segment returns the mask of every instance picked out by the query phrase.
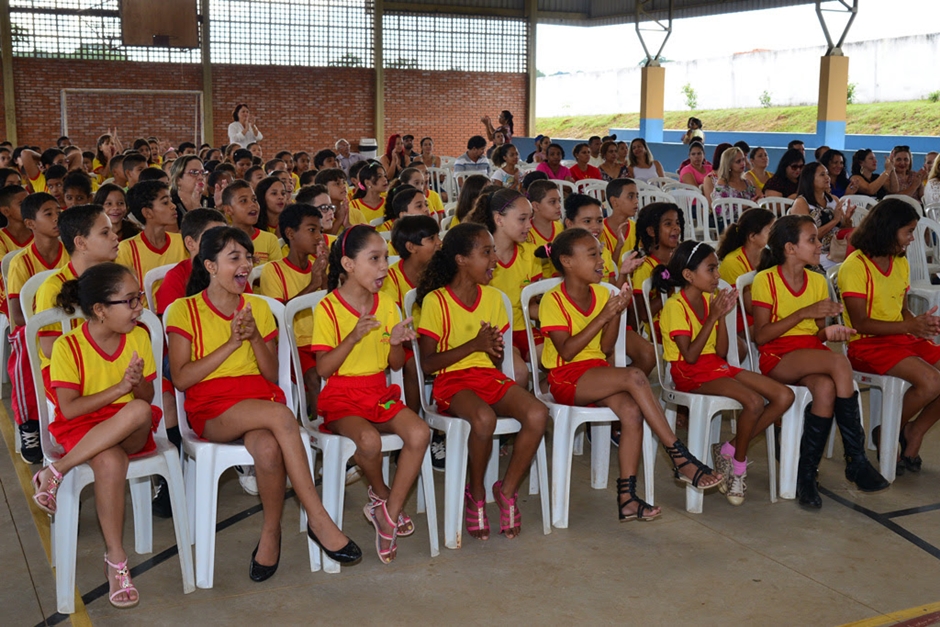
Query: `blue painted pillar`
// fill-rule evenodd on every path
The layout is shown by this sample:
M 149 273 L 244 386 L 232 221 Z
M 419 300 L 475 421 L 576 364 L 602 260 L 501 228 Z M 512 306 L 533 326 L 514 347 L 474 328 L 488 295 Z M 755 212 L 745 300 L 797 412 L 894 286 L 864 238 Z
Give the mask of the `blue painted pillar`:
M 842 150 L 845 146 L 847 98 L 849 57 L 844 56 L 825 56 L 821 58 L 819 85 L 819 93 L 817 119 L 817 146 L 823 145 Z

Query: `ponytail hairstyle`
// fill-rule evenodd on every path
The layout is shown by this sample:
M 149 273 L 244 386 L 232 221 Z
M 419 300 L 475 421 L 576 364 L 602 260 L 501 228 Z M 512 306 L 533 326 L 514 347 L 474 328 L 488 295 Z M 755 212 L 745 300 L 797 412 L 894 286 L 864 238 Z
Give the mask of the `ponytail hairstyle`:
M 342 265 L 342 258 L 347 257 L 351 259 L 356 257 L 365 247 L 370 238 L 378 235 L 373 227 L 363 224 L 352 226 L 341 233 L 332 243 L 329 254 L 327 282 L 327 291 L 331 292 L 339 287 L 345 281 L 347 277 Z
M 637 239 L 636 250 L 642 246 L 643 251 L 648 255 L 659 243 L 660 224 L 664 215 L 671 210 L 677 212 L 681 232 L 685 233 L 685 224 L 683 211 L 674 203 L 655 202 L 647 205 L 639 210 L 636 220 Z M 653 228 L 653 236 L 649 235 L 648 231 L 649 227 Z
M 498 191 L 481 194 L 477 199 L 473 209 L 467 217 L 467 221 L 482 224 L 492 233 L 496 232 L 496 226 L 494 214 L 505 215 L 511 205 L 520 199 L 525 199 L 524 195 L 517 191 L 505 188 L 498 188 Z
M 410 181 L 415 175 L 419 175 L 424 180 L 424 173 L 416 167 L 411 166 L 406 168 L 399 173 L 397 180 L 397 184 L 400 185 L 406 184 L 411 185 Z M 391 194 L 391 188 L 388 193 Z
M 56 305 L 70 315 L 76 313 L 76 307 L 80 308 L 87 319 L 92 319 L 96 317 L 94 310 L 96 304 L 107 304 L 116 295 L 125 276 L 135 277 L 130 269 L 122 265 L 111 262 L 106 262 L 93 265 L 84 271 L 81 276 L 76 279 L 64 282 L 59 293 L 56 298 Z
M 465 179 L 461 188 L 457 202 L 457 207 L 455 212 L 455 216 L 461 223 L 465 220 L 472 210 L 477 198 L 490 181 L 487 177 L 479 174 L 469 176 Z
M 867 159 L 867 156 L 873 152 L 871 149 L 860 149 L 853 154 L 851 166 L 851 175 L 861 175 L 861 170 L 863 162 Z
M 375 184 L 380 176 L 380 170 L 383 174 L 385 170 L 381 163 L 376 162 L 372 162 L 361 169 L 358 174 L 358 184 L 354 194 L 354 199 L 359 199 L 364 198 L 367 192 L 365 180 Z M 388 158 L 391 162 L 391 157 Z
M 416 196 L 421 195 L 423 198 L 423 193 L 416 188 L 408 184 L 400 183 L 388 192 L 384 208 L 384 216 L 385 220 L 396 220 L 407 210 L 408 206 Z
M 199 252 L 192 262 L 192 269 L 186 290 L 186 295 L 191 296 L 203 291 L 209 286 L 210 282 L 209 270 L 204 266 L 206 261 L 216 262 L 220 253 L 231 242 L 243 247 L 251 257 L 254 252 L 253 243 L 248 235 L 237 228 L 219 226 L 206 230 L 201 236 Z
M 493 153 L 491 159 L 493 165 L 497 167 L 502 167 L 505 163 L 506 154 L 508 153 L 510 149 L 515 147 L 513 145 L 507 142 L 496 148 Z
M 500 112 L 505 121 L 506 127 L 507 125 L 509 129 L 510 135 L 514 135 L 514 126 L 513 115 L 509 110 L 504 110 Z
M 752 234 L 756 235 L 760 233 L 776 219 L 774 213 L 764 208 L 753 208 L 743 211 L 737 221 L 728 226 L 723 235 L 716 254 L 719 260 L 723 259 L 733 251 L 744 246 Z
M 680 243 L 673 255 L 668 265 L 657 265 L 652 274 L 652 287 L 659 292 L 670 294 L 676 288 L 684 289 L 688 284 L 682 272 L 687 269 L 694 272 L 705 259 L 716 251 L 708 244 L 691 240 L 687 240 Z
M 811 216 L 790 214 L 777 219 L 771 228 L 767 246 L 762 252 L 757 272 L 762 271 L 784 263 L 786 259 L 785 244 L 798 244 L 801 232 L 804 224 L 811 224 L 815 227 L 815 222 Z
M 447 231 L 442 243 L 442 247 L 435 252 L 423 274 L 417 288 L 417 303 L 422 303 L 425 296 L 435 290 L 448 285 L 456 278 L 458 271 L 456 259 L 458 255 L 468 257 L 477 245 L 480 237 L 485 234 L 488 239 L 490 237 L 486 227 L 480 224 L 467 222 L 462 222 Z
M 535 256 L 541 259 L 549 259 L 557 271 L 564 277 L 564 272 L 560 257 L 573 255 L 574 244 L 583 239 L 590 239 L 595 245 L 597 241 L 591 233 L 584 228 L 575 227 L 563 230 L 554 240 L 536 249 Z

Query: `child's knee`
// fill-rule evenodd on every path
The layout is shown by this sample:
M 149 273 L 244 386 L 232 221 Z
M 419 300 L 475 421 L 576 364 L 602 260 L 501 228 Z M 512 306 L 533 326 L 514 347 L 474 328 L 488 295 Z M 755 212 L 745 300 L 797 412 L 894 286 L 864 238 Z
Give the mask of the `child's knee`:
M 623 379 L 628 387 L 632 390 L 650 387 L 648 376 L 641 370 L 637 367 L 629 367 L 623 370 Z
M 367 458 L 374 458 L 380 456 L 382 452 L 382 445 L 381 436 L 375 428 L 362 429 L 355 440 L 357 450 L 357 454 Z
M 120 477 L 122 481 L 126 476 L 129 460 L 127 454 L 119 447 L 111 447 L 99 453 L 90 460 L 93 471 L 97 477 Z
M 273 434 L 268 431 L 259 431 L 255 436 L 250 452 L 252 453 L 256 468 L 260 468 L 262 472 L 268 471 L 279 470 L 283 468 L 283 458 L 280 446 Z
M 812 386 L 812 396 L 814 402 L 821 402 L 828 405 L 833 404 L 836 396 L 836 388 L 835 381 L 829 377 L 820 377 L 818 381 Z
M 755 392 L 749 392 L 745 397 L 739 400 L 742 405 L 744 411 L 754 415 L 758 415 L 763 412 L 765 406 L 765 402 L 763 397 Z
M 478 437 L 492 437 L 497 423 L 497 417 L 494 411 L 490 407 L 486 406 L 478 411 L 470 420 L 472 434 Z
M 774 395 L 774 400 L 779 404 L 786 407 L 792 405 L 795 399 L 795 394 L 790 388 L 782 384 L 777 384 L 778 388 Z
M 526 427 L 543 435 L 547 427 L 549 416 L 549 412 L 547 407 L 543 403 L 536 401 L 532 405 L 526 412 Z
M 130 420 L 132 421 L 136 429 L 141 429 L 145 427 L 150 428 L 152 425 L 152 409 L 149 403 L 141 399 L 133 399 L 126 406 Z
M 936 395 L 940 395 L 940 371 L 936 368 L 924 368 L 921 375 L 923 382 L 923 387 Z
M 271 403 L 274 409 L 271 413 L 273 422 L 272 427 L 279 429 L 292 430 L 297 430 L 298 426 L 296 417 L 291 409 L 284 405 L 277 403 Z

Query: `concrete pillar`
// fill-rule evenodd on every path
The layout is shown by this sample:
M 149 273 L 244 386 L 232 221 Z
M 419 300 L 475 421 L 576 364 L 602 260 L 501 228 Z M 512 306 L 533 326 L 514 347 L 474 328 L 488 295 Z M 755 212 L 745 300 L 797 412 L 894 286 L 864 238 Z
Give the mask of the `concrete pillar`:
M 820 66 L 819 90 L 817 121 L 817 145 L 825 145 L 835 149 L 844 149 L 845 145 L 849 57 L 841 56 L 822 56 Z
M 526 0 L 526 12 L 528 41 L 527 52 L 527 72 L 528 78 L 526 132 L 529 137 L 536 137 L 536 96 L 537 78 L 536 55 L 536 45 L 538 0 Z
M 665 69 L 660 66 L 648 66 L 641 69 L 640 135 L 648 142 L 663 142 L 664 117 L 664 87 Z
M 201 29 L 202 81 L 202 141 L 213 146 L 217 145 L 214 138 L 214 111 L 212 70 L 210 48 L 210 0 L 201 0 L 202 25 Z M 227 139 L 222 143 L 227 143 Z
M 0 55 L 2 61 L 3 97 L 6 134 L 5 138 L 14 144 L 14 146 L 18 144 L 16 122 L 12 43 L 12 33 L 9 0 L 0 0 Z
M 384 0 L 374 0 L 374 58 L 375 80 L 375 100 L 374 104 L 375 116 L 374 126 L 376 143 L 379 148 L 380 154 L 386 142 L 385 133 L 385 121 L 384 98 L 385 94 L 384 79 L 383 29 L 384 7 Z

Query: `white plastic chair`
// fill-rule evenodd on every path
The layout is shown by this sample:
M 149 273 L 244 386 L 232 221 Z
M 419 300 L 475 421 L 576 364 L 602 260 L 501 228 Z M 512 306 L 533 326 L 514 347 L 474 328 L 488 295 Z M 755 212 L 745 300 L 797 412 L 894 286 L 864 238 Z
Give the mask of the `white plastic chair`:
M 542 295 L 560 283 L 563 279 L 553 278 L 539 281 L 524 287 L 521 296 L 522 308 L 526 323 L 529 348 L 529 358 L 535 396 L 548 407 L 554 421 L 551 489 L 552 495 L 552 524 L 558 528 L 568 528 L 572 458 L 576 431 L 583 424 L 590 424 L 592 436 L 591 486 L 595 489 L 607 488 L 610 459 L 610 447 L 607 443 L 610 438 L 611 423 L 619 422 L 619 418 L 609 408 L 572 406 L 557 403 L 550 393 L 543 393 L 539 384 L 540 365 L 532 331 L 533 323 L 529 314 L 529 304 L 534 297 Z M 644 456 L 644 474 L 647 502 L 653 505 L 653 458 Z M 623 367 L 627 365 L 625 333 L 620 332 L 614 351 L 616 367 Z M 626 310 L 621 314 L 620 328 L 625 330 L 627 322 Z M 618 291 L 614 285 L 601 283 L 612 292 Z M 651 431 L 644 431 L 644 437 L 652 437 Z
M 711 239 L 707 215 L 709 204 L 707 199 L 697 188 L 693 189 L 675 188 L 669 193 L 683 212 L 685 223 L 685 231 L 683 238 L 715 244 L 716 240 Z
M 386 221 L 384 216 L 381 216 L 370 221 L 370 226 L 375 227 L 381 226 L 385 221 Z
M 665 186 L 676 183 L 675 180 L 666 176 L 656 176 L 650 178 L 645 181 L 652 185 L 654 185 L 658 187 L 664 191 L 668 191 Z
M 933 220 L 940 222 L 940 203 L 932 203 L 924 206 L 924 216 Z
M 745 210 L 758 207 L 758 203 L 746 199 L 730 198 L 723 198 L 712 202 L 710 213 L 711 218 L 709 225 L 713 224 L 716 231 L 716 238 L 712 241 L 719 241 L 721 233 L 732 223 L 737 221 L 740 216 Z
M 935 242 L 940 233 L 940 223 L 928 218 L 920 218 L 913 241 L 908 248 L 907 257 L 910 268 L 910 288 L 907 297 L 921 299 L 927 302 L 925 311 L 934 306 L 940 306 L 940 285 L 932 285 L 930 279 L 930 273 L 927 258 L 926 238 L 930 236 Z
M 656 365 L 662 392 L 662 399 L 666 404 L 666 416 L 673 431 L 676 423 L 676 407 L 680 405 L 689 408 L 688 446 L 689 452 L 703 462 L 710 457 L 709 444 L 720 441 L 721 427 L 721 411 L 742 411 L 742 405 L 731 398 L 679 391 L 675 389 L 670 370 L 665 364 L 658 340 L 653 333 L 653 342 L 657 360 Z M 777 495 L 776 466 L 774 462 L 775 438 L 772 425 L 765 432 L 769 462 L 770 500 L 776 503 Z M 737 362 L 736 323 L 737 312 L 733 310 L 726 316 L 724 322 L 729 337 L 728 362 Z M 703 508 L 703 489 L 686 484 L 686 510 L 691 513 L 701 513 Z M 649 319 L 652 318 L 649 294 L 652 287 L 652 279 L 647 279 L 642 283 L 643 297 Z M 724 281 L 720 281 L 720 290 L 729 287 Z M 647 452 L 644 438 L 644 457 Z
M 559 179 L 550 179 L 558 188 L 560 195 L 564 198 L 567 194 L 572 193 L 576 193 L 577 191 L 575 184 L 565 180 Z
M 58 271 L 57 269 L 40 271 L 28 279 L 24 284 L 20 291 L 18 300 L 20 304 L 24 317 L 28 321 L 33 315 L 35 311 L 35 296 L 43 282 Z
M 444 156 L 440 156 L 441 162 L 441 168 L 448 168 L 452 170 L 456 162 L 457 157 Z
M 670 171 L 664 171 L 664 176 L 667 178 L 672 179 L 677 181 L 681 179 L 678 173 Z
M 657 187 L 650 186 L 649 188 L 638 188 L 639 200 L 639 208 L 641 209 L 652 203 L 656 202 L 675 203 L 675 199 L 671 194 L 664 192 Z
M 153 269 L 147 272 L 144 277 L 144 283 L 143 287 L 146 297 L 149 311 L 157 312 L 154 286 L 158 281 L 162 281 L 166 275 L 176 264 L 167 264 Z
M 676 180 L 667 177 L 663 177 L 669 180 L 661 185 L 664 192 L 672 194 L 674 190 L 686 190 L 690 191 L 701 192 L 700 188 L 695 185 L 686 184 Z
M 794 402 L 781 419 L 780 449 L 779 498 L 791 500 L 796 498 L 796 487 L 799 458 L 799 447 L 803 428 L 805 408 L 812 403 L 812 396 L 807 386 L 787 385 L 795 395 Z M 736 285 L 738 292 L 738 312 L 744 316 L 744 289 L 752 285 L 757 272 L 753 271 L 740 276 L 737 280 Z M 756 345 L 750 335 L 750 329 L 745 325 L 745 339 L 748 350 L 751 370 L 760 373 L 759 365 L 759 353 Z M 828 448 L 828 457 L 832 457 L 832 449 L 837 425 L 833 419 Z M 860 398 L 859 401 L 860 417 L 862 409 Z M 853 383 L 856 393 L 859 387 Z
M 639 191 L 647 190 L 658 191 L 662 191 L 660 187 L 643 180 L 639 179 L 633 179 L 635 184 Z
M 912 385 L 904 379 L 887 375 L 880 375 L 852 370 L 856 384 L 869 385 L 869 426 L 866 440 L 869 450 L 880 449 L 879 470 L 886 480 L 893 483 L 896 476 L 896 462 L 898 453 L 903 397 Z M 841 294 L 838 289 L 837 278 L 841 264 L 837 264 L 827 270 L 831 293 L 838 295 L 841 301 Z M 881 426 L 879 447 L 875 447 L 872 432 L 876 426 Z M 829 457 L 831 453 L 831 442 Z
M 139 554 L 152 553 L 151 475 L 159 475 L 166 480 L 173 513 L 173 521 L 185 594 L 195 591 L 192 555 L 183 477 L 177 450 L 167 438 L 163 419 L 154 438 L 157 447 L 156 452 L 145 457 L 130 460 L 127 473 L 132 500 L 135 535 L 135 551 Z M 57 510 L 52 519 L 52 549 L 56 578 L 57 611 L 66 615 L 75 612 L 75 579 L 79 521 L 80 497 L 83 488 L 95 480 L 91 466 L 86 463 L 78 466 L 66 473 L 58 489 L 56 500 Z M 83 315 L 80 311 L 70 315 L 56 307 L 36 314 L 27 321 L 25 334 L 30 367 L 35 382 L 42 382 L 37 331 L 47 325 L 66 322 Z M 46 464 L 54 463 L 64 456 L 64 452 L 49 432 L 51 401 L 47 401 L 44 388 L 40 383 L 36 385 L 36 397 L 39 416 L 41 444 Z M 149 330 L 156 368 L 155 391 L 152 404 L 162 409 L 162 380 L 163 326 L 154 314 L 144 309 L 139 319 Z
M 463 523 L 464 488 L 466 484 L 468 445 L 471 424 L 465 420 L 440 413 L 425 384 L 418 345 L 416 340 L 414 346 L 415 364 L 418 372 L 420 397 L 425 420 L 434 429 L 444 432 L 446 449 L 445 468 L 444 539 L 446 548 L 460 549 Z M 544 437 L 540 443 L 530 471 L 529 495 L 540 493 L 543 532 L 546 536 L 552 532 L 548 486 L 548 471 L 546 447 Z M 499 436 L 518 432 L 522 426 L 514 418 L 498 417 L 493 437 L 493 450 L 485 474 L 486 502 L 493 502 L 492 485 L 497 480 L 499 457 Z M 506 349 L 501 370 L 509 377 L 514 377 L 512 350 Z M 416 299 L 416 290 L 409 290 L 404 299 L 405 312 L 412 312 Z M 504 293 L 503 300 L 509 321 L 512 317 L 511 303 Z M 511 325 L 503 336 L 506 347 L 512 346 Z
M 237 465 L 248 466 L 254 465 L 254 459 L 241 441 L 223 444 L 210 442 L 197 436 L 188 423 L 185 408 L 185 394 L 176 389 L 176 398 L 183 452 L 183 467 L 188 506 L 191 513 L 190 531 L 195 543 L 196 585 L 200 588 L 212 588 L 214 581 L 214 568 L 219 478 L 224 471 Z M 290 347 L 285 335 L 284 306 L 273 299 L 256 295 L 268 303 L 278 326 L 278 383 L 285 395 L 287 408 L 294 408 Z M 311 477 L 313 472 L 313 462 L 309 434 L 298 425 L 298 429 L 307 454 Z M 183 305 L 182 300 L 177 300 L 166 309 L 165 316 L 169 317 L 172 308 Z M 300 507 L 301 526 L 306 527 L 306 512 Z M 313 541 L 308 539 L 308 549 L 312 557 L 314 550 Z M 317 571 L 320 567 L 311 560 L 311 572 Z
M 443 165 L 443 157 L 442 159 L 442 167 L 437 168 L 433 167 L 427 168 L 428 172 L 430 189 L 442 195 L 446 194 L 449 201 L 455 201 L 457 193 L 454 186 L 453 171 L 453 166 L 447 167 Z
M 565 167 L 570 168 L 575 165 L 576 161 L 577 160 L 571 159 L 563 159 L 560 163 L 561 165 Z
M 355 443 L 351 439 L 338 435 L 321 431 L 322 419 L 311 419 L 308 415 L 299 354 L 293 327 L 295 316 L 303 310 L 314 309 L 326 293 L 325 289 L 294 298 L 287 303 L 285 310 L 286 335 L 289 340 L 292 363 L 298 385 L 297 398 L 300 417 L 316 449 L 323 451 L 322 501 L 327 512 L 341 530 L 343 525 L 345 490 L 346 464 L 356 451 Z M 417 513 L 427 513 L 431 557 L 437 556 L 440 552 L 433 470 L 429 447 L 425 452 L 417 487 L 418 500 Z M 383 472 L 386 484 L 389 480 L 389 452 L 401 450 L 403 442 L 399 436 L 392 434 L 382 434 Z M 340 573 L 340 564 L 330 559 L 324 551 L 322 561 L 324 571 L 330 573 Z M 390 382 L 404 389 L 401 370 L 394 370 L 390 373 Z M 311 563 L 321 563 L 320 552 L 311 543 Z
M 448 215 L 441 220 L 441 233 L 445 232 L 449 229 L 452 222 L 455 216 L 453 215 Z
M 844 195 L 841 199 L 851 201 L 856 206 L 857 210 L 867 210 L 874 206 L 878 202 L 877 198 L 865 195 Z
M 901 200 L 905 202 L 915 209 L 922 218 L 926 215 L 923 207 L 919 201 L 907 195 L 901 194 L 889 194 L 883 197 L 884 200 L 893 199 Z
M 758 200 L 757 203 L 759 207 L 767 209 L 773 212 L 777 218 L 787 215 L 790 207 L 794 204 L 795 200 L 793 199 L 782 197 L 763 197 Z
M 580 193 L 588 195 L 594 198 L 599 202 L 604 203 L 606 198 L 606 191 L 608 183 L 605 181 L 597 179 L 584 179 L 576 183 L 576 187 Z

